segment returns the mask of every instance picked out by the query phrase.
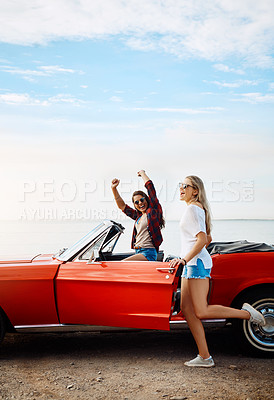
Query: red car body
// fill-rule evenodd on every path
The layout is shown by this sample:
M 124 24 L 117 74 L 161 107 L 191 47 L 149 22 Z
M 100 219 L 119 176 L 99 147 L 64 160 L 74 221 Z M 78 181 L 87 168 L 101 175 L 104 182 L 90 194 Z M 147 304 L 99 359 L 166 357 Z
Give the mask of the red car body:
M 57 255 L 40 255 L 30 259 L 0 261 L 0 340 L 6 330 L 22 332 L 66 330 L 105 330 L 126 328 L 168 330 L 185 326 L 185 320 L 178 307 L 180 292 L 179 282 L 182 268 L 170 268 L 169 262 L 123 261 L 125 254 L 114 254 L 113 249 L 122 231 L 122 226 L 108 220 L 75 245 Z M 247 300 L 263 313 L 268 324 L 263 328 L 245 321 L 238 321 L 238 329 L 246 343 L 252 348 L 265 353 L 274 352 L 274 251 L 270 251 L 229 253 L 212 255 L 213 262 L 211 291 L 209 300 L 211 304 L 240 307 Z M 204 323 L 224 324 L 229 321 L 215 320 Z
M 165 270 L 157 270 L 157 268 L 169 267 L 168 263 L 157 262 L 151 263 L 144 262 L 100 261 L 89 264 L 77 261 L 62 263 L 50 256 L 38 256 L 31 260 L 22 260 L 18 262 L 1 263 L 1 274 L 0 289 L 1 307 L 14 327 L 52 325 L 64 324 L 77 325 L 88 325 L 168 330 L 171 310 L 172 296 L 178 282 L 178 276 Z

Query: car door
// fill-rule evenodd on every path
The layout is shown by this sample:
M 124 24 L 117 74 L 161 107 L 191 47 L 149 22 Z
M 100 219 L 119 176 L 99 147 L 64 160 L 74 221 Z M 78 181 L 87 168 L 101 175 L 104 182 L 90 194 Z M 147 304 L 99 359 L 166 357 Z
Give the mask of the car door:
M 59 263 L 57 260 L 53 260 L 50 255 L 41 255 L 33 258 L 17 261 L 0 261 L 0 308 L 2 308 L 8 317 L 12 325 L 16 327 L 40 325 L 58 324 L 58 318 L 56 310 L 54 287 L 54 278 L 58 269 Z
M 170 268 L 168 263 L 143 261 L 103 261 L 91 263 L 81 260 L 61 264 L 56 280 L 57 305 L 61 324 L 79 324 L 116 327 L 169 330 L 169 321 L 172 310 L 173 300 L 173 294 L 177 288 L 179 273 L 176 268 Z

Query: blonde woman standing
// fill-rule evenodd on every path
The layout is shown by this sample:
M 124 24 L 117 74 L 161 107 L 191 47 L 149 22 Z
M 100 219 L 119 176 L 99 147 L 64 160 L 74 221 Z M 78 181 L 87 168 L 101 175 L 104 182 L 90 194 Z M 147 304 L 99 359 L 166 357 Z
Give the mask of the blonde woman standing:
M 193 367 L 214 367 L 215 363 L 209 352 L 201 319 L 230 318 L 236 318 L 249 320 L 264 326 L 265 322 L 263 315 L 245 302 L 241 310 L 231 308 L 219 305 L 208 305 L 207 300 L 209 288 L 209 281 L 212 264 L 212 260 L 206 249 L 211 240 L 211 223 L 210 208 L 207 200 L 203 182 L 198 176 L 187 176 L 180 185 L 180 200 L 185 201 L 187 205 L 186 210 L 182 217 L 180 222 L 181 240 L 181 251 L 180 258 L 173 259 L 170 263 L 171 267 L 181 264 L 184 266 L 182 277 L 181 292 L 181 309 L 195 340 L 199 352 L 196 358 L 185 363 L 186 366 Z

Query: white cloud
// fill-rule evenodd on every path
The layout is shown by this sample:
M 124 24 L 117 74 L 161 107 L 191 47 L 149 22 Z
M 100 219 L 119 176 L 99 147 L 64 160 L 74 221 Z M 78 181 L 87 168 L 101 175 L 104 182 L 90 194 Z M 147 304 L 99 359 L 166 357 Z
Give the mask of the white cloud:
M 220 64 L 216 64 L 213 66 L 216 70 L 221 71 L 227 73 L 233 73 L 241 75 L 243 75 L 246 73 L 241 69 L 237 69 L 226 66 L 228 65 Z
M 112 96 L 110 99 L 110 101 L 115 102 L 123 102 L 123 99 L 121 97 L 117 96 Z
M 36 106 L 47 106 L 49 102 L 40 100 L 32 97 L 28 94 L 8 93 L 9 94 L 4 94 L 0 95 L 0 103 L 4 103 L 9 105 Z
M 78 99 L 71 95 L 67 94 L 61 94 L 45 99 L 41 99 L 37 97 L 33 97 L 28 94 L 24 93 L 25 94 L 19 93 L 7 93 L 5 94 L 0 94 L 0 103 L 9 105 L 24 106 L 40 106 L 44 107 L 59 103 L 64 103 L 76 106 L 82 105 L 86 103 L 82 100 Z
M 10 61 L 6 59 L 0 58 L 0 63 L 3 64 L 9 64 L 10 62 Z
M 135 107 L 133 108 L 128 108 L 128 110 L 135 111 L 155 112 L 162 113 L 181 113 L 193 115 L 198 114 L 210 114 L 215 113 L 219 111 L 223 111 L 225 109 L 221 107 L 209 107 L 193 109 L 187 108 L 179 108 L 159 107 Z
M 254 104 L 263 103 L 274 103 L 274 94 L 264 94 L 257 92 L 253 93 L 249 93 L 239 94 L 238 93 L 237 98 L 232 99 L 232 101 L 246 102 Z
M 18 0 L 2 0 L 0 8 L 0 37 L 2 42 L 27 45 L 48 43 L 53 40 L 106 38 L 115 35 L 125 40 L 128 46 L 143 50 L 162 50 L 183 58 L 196 57 L 211 60 L 218 62 L 232 56 L 261 67 L 268 67 L 273 65 L 272 53 L 274 9 L 272 0 L 241 0 L 213 0 L 209 2 L 202 0 L 167 0 L 163 1 L 147 0 L 80 0 L 47 0 L 29 0 L 25 2 Z
M 38 67 L 38 68 L 46 73 L 46 75 L 52 75 L 56 73 L 75 73 L 76 71 L 72 69 L 64 68 L 57 65 L 53 66 L 42 66 Z
M 83 73 L 80 71 L 76 71 L 72 69 L 64 68 L 57 65 L 41 66 L 40 65 L 37 69 L 31 70 L 33 69 L 23 69 L 16 67 L 8 65 L 3 65 L 5 66 L 0 66 L 0 71 L 12 74 L 13 75 L 17 75 L 21 76 L 25 79 L 31 81 L 35 80 L 32 78 L 43 77 L 51 77 L 56 74 L 65 73 L 73 74 L 78 72 L 79 73 Z
M 238 82 L 233 82 L 235 83 L 228 82 L 224 82 L 212 81 L 214 82 L 210 82 L 213 84 L 220 87 L 235 88 L 239 87 L 242 85 Z
M 69 94 L 58 94 L 58 95 L 51 97 L 48 100 L 49 104 L 63 103 L 78 106 L 85 104 L 86 104 L 86 102 L 82 100 L 78 99 L 73 96 Z
M 238 88 L 242 86 L 255 86 L 259 84 L 259 82 L 258 81 L 244 80 L 238 80 L 240 81 L 230 82 L 225 82 L 213 81 L 209 82 L 205 81 L 204 82 L 213 84 L 220 87 L 233 88 Z

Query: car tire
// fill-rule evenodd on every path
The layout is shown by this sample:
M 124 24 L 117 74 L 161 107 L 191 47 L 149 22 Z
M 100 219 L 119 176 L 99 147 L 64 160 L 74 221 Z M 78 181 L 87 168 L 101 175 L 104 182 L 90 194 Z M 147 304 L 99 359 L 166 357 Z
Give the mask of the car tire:
M 6 329 L 6 325 L 4 316 L 0 308 L 0 343 L 1 343 L 5 335 Z
M 249 294 L 241 299 L 241 304 L 237 303 L 237 308 L 241 308 L 243 303 L 247 302 L 264 315 L 266 322 L 266 326 L 260 326 L 257 324 L 252 323 L 247 320 L 234 320 L 233 325 L 238 339 L 246 352 L 256 354 L 261 356 L 263 355 L 273 357 L 274 355 L 274 288 L 265 289 L 261 288 L 249 293 Z

